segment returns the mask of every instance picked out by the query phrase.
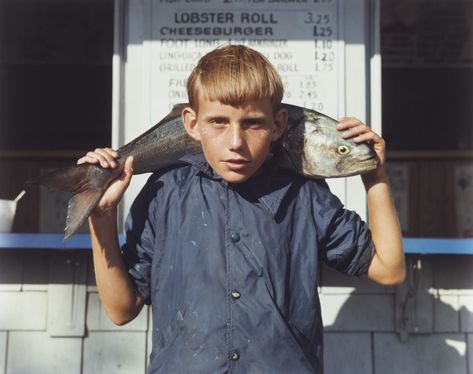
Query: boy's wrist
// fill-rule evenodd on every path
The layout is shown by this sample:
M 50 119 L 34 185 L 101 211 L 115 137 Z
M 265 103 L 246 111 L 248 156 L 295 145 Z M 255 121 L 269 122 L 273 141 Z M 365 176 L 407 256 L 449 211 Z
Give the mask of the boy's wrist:
M 117 217 L 117 205 L 116 205 L 105 208 L 101 208 L 95 207 L 97 208 L 93 209 L 90 215 L 90 219 L 93 220 L 114 219 Z
M 372 186 L 378 183 L 388 183 L 389 181 L 384 165 L 383 165 L 370 172 L 365 174 L 362 174 L 361 177 L 366 189 L 368 189 Z

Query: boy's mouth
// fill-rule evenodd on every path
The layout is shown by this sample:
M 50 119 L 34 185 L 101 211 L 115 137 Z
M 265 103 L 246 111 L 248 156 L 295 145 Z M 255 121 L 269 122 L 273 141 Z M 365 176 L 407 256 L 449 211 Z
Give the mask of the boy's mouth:
M 248 160 L 244 159 L 226 159 L 228 160 L 224 160 L 224 162 L 229 169 L 233 171 L 236 171 L 244 169 L 249 162 Z

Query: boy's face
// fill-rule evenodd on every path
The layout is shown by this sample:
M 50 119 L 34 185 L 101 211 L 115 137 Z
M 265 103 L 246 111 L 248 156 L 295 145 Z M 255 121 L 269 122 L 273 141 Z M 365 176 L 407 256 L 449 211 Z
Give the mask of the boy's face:
M 183 121 L 189 135 L 201 142 L 204 154 L 211 167 L 225 180 L 232 183 L 242 183 L 257 172 L 268 155 L 271 143 L 279 138 L 284 132 L 287 122 L 287 111 L 282 109 L 273 115 L 272 105 L 269 99 L 264 99 L 248 102 L 238 107 L 223 104 L 218 101 L 210 101 L 204 98 L 199 98 L 199 110 L 197 114 L 191 107 L 183 109 Z

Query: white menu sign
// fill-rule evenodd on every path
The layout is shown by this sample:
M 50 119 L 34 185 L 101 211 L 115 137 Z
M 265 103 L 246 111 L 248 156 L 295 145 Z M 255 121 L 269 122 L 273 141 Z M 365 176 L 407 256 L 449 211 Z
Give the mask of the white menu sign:
M 244 44 L 261 52 L 273 63 L 281 75 L 285 86 L 284 102 L 306 107 L 323 112 L 336 118 L 340 116 L 343 105 L 344 51 L 341 14 L 341 0 L 158 0 L 154 0 L 152 10 L 151 75 L 150 83 L 152 119 L 156 121 L 163 117 L 175 103 L 187 102 L 186 80 L 199 58 L 214 48 L 226 44 Z

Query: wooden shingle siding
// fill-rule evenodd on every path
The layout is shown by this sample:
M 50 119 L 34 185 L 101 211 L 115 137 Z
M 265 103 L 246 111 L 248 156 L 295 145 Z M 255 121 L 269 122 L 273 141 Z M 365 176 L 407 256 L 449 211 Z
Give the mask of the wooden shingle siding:
M 324 334 L 325 369 L 326 373 L 373 373 L 372 362 L 372 345 L 370 333 L 343 333 L 329 332 Z
M 374 336 L 375 365 L 374 372 L 386 374 L 409 373 L 452 374 L 461 374 L 468 373 L 467 369 L 466 354 L 466 336 L 463 334 L 443 334 L 421 335 L 410 336 L 407 342 L 400 344 L 398 335 L 390 333 L 375 333 Z
M 8 330 L 6 331 L 16 330 L 39 331 L 46 330 L 47 322 L 47 292 L 21 292 L 0 292 L 0 330 Z
M 36 374 L 48 374 L 52 373 L 77 374 L 81 373 L 81 362 L 82 338 L 51 338 L 49 334 L 45 331 L 29 331 L 10 331 L 8 337 L 7 373 Z M 29 310 L 34 312 L 34 309 Z
M 82 337 L 85 333 L 85 324 L 86 302 L 87 295 L 86 290 L 87 257 L 85 253 L 60 253 L 50 257 L 49 266 L 48 309 L 48 333 L 53 337 Z
M 113 332 L 109 331 L 102 331 L 92 332 L 92 330 L 84 340 L 83 367 L 83 373 L 111 373 L 124 374 L 145 373 L 146 357 L 146 343 L 145 334 L 140 332 L 118 331 Z
M 327 373 L 334 374 L 390 374 L 394 373 L 413 374 L 419 373 L 472 374 L 473 342 L 473 257 L 469 256 L 420 256 L 420 272 L 414 273 L 399 287 L 384 287 L 372 284 L 364 278 L 352 278 L 341 275 L 323 265 L 321 269 L 321 300 L 325 329 L 325 362 Z M 0 374 L 51 374 L 89 373 L 100 374 L 119 373 L 144 374 L 151 348 L 151 314 L 147 306 L 132 323 L 119 327 L 110 322 L 101 305 L 94 281 L 91 253 L 87 251 L 5 251 L 0 253 L 1 280 L 0 289 Z M 405 306 L 409 324 L 402 341 L 398 321 L 401 296 L 416 284 L 416 299 L 408 302 Z M 60 333 L 78 336 L 50 336 L 53 330 Z M 410 267 L 419 257 L 408 256 Z M 413 275 L 417 277 L 413 284 Z

